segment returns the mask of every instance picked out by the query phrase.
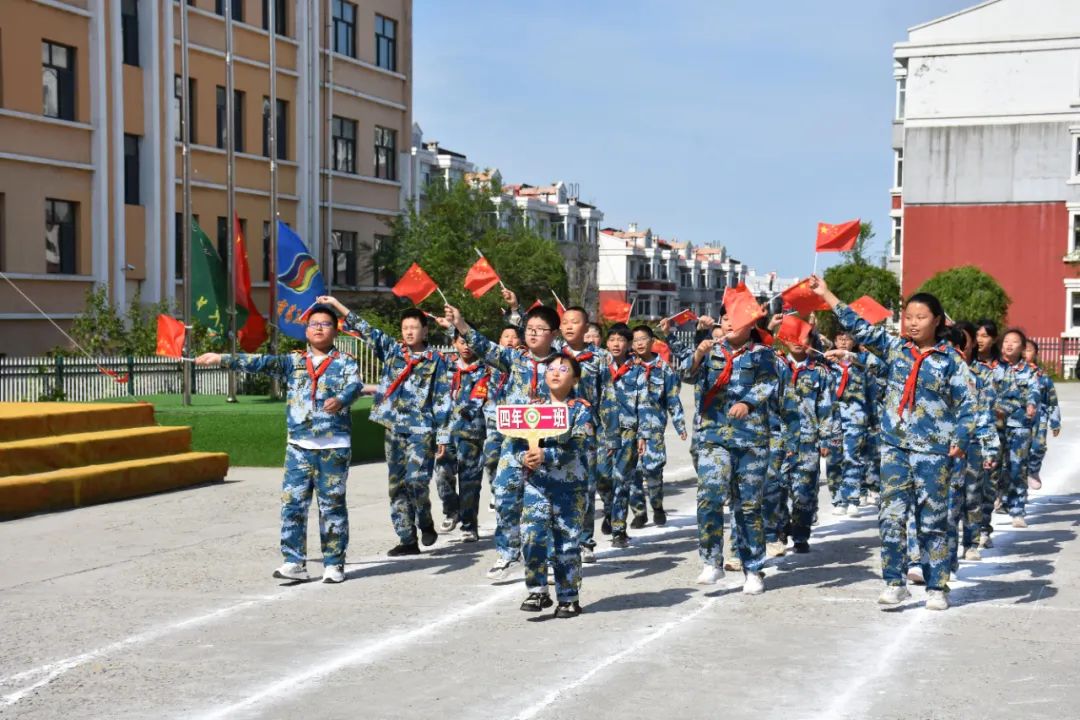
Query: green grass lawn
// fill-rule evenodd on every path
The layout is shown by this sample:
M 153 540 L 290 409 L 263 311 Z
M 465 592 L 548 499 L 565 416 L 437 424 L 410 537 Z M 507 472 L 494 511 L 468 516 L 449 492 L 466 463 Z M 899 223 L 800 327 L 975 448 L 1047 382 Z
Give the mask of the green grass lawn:
M 260 396 L 238 396 L 238 403 L 226 403 L 224 396 L 193 395 L 191 406 L 183 407 L 181 395 L 152 395 L 124 399 L 133 402 L 148 402 L 154 405 L 156 422 L 164 426 L 192 426 L 194 451 L 226 452 L 230 457 L 230 464 L 236 466 L 283 466 L 286 440 L 285 403 Z M 353 463 L 383 461 L 383 427 L 369 421 L 371 398 L 361 398 L 352 407 L 353 428 L 352 439 Z

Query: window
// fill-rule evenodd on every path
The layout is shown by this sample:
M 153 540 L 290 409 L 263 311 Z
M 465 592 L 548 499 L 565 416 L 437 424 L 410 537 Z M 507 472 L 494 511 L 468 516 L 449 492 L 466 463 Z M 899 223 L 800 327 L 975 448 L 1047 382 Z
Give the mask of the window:
M 356 5 L 342 0 L 333 0 L 332 14 L 333 20 L 333 51 L 356 59 L 355 34 L 356 12 Z
M 396 71 L 396 21 L 377 14 L 375 18 L 375 30 L 376 64 L 381 68 L 392 71 Z
M 235 152 L 244 152 L 244 112 L 245 92 L 234 89 L 234 113 L 233 128 L 235 135 L 233 143 Z M 221 86 L 216 87 L 217 147 L 222 149 L 226 147 L 227 130 L 225 121 L 227 109 L 226 102 L 226 89 Z
M 896 80 L 897 85 L 896 92 L 896 98 L 895 119 L 900 120 L 904 119 L 906 108 L 906 77 L 901 77 Z
M 137 11 L 138 0 L 123 0 L 121 6 L 122 54 L 122 63 L 138 67 L 140 65 L 139 60 L 138 17 Z
M 396 130 L 375 126 L 375 156 L 374 161 L 375 177 L 390 180 L 396 180 Z
M 334 116 L 332 120 L 333 148 L 333 170 L 352 174 L 356 174 L 355 157 L 356 121 Z
M 183 137 L 182 116 L 182 78 L 179 74 L 174 79 L 174 91 L 173 108 L 176 126 L 176 140 L 182 141 Z M 190 143 L 196 143 L 196 126 L 194 121 L 197 116 L 196 107 L 196 82 L 194 78 L 189 78 L 188 102 L 189 106 L 188 118 L 190 122 Z
M 688 288 L 692 286 L 692 272 L 687 269 L 680 269 L 680 287 L 684 288 Z
M 1072 176 L 1080 178 L 1080 132 L 1077 132 L 1072 135 Z
M 223 216 L 217 216 L 217 249 L 223 263 L 227 263 L 228 249 L 230 240 L 231 240 L 227 218 Z M 239 218 L 240 230 L 241 235 L 245 238 L 247 237 L 246 218 Z
M 662 260 L 659 264 L 659 279 L 666 281 L 669 279 L 669 271 L 668 264 Z
M 903 149 L 894 149 L 894 179 L 893 188 L 903 188 Z
M 1070 222 L 1069 223 L 1069 236 L 1068 253 L 1073 254 L 1080 251 L 1080 209 L 1073 209 L 1069 211 Z
M 652 316 L 652 304 L 651 297 L 647 296 L 639 297 L 636 306 L 637 317 L 647 317 Z
M 244 7 L 244 0 L 232 0 L 231 5 L 232 9 L 231 14 L 233 20 L 243 22 L 244 20 L 244 15 L 243 11 Z M 215 0 L 215 12 L 219 15 L 224 16 L 225 12 L 225 4 L 224 0 Z
M 333 275 L 332 285 L 336 287 L 356 287 L 356 245 L 357 233 L 347 231 L 335 230 L 332 234 L 332 253 Z
M 662 297 L 657 300 L 657 314 L 662 317 L 666 317 L 668 314 L 668 302 L 667 298 Z
M 262 0 L 262 15 L 263 19 L 262 24 L 263 29 L 269 31 L 269 3 L 273 1 L 275 32 L 276 35 L 287 36 L 287 5 L 286 0 Z
M 1070 303 L 1070 330 L 1080 329 L 1080 291 L 1072 291 L 1069 293 Z
M 176 212 L 174 220 L 174 278 L 178 280 L 182 280 L 184 275 L 184 253 L 185 237 L 184 233 L 183 212 Z
M 286 100 L 276 99 L 275 136 L 277 159 L 282 160 L 287 160 L 287 118 L 288 104 Z M 263 131 L 263 157 L 270 157 L 269 140 L 269 131 L 270 99 L 264 96 L 262 117 Z
M 140 145 L 141 137 L 136 135 L 124 134 L 124 184 L 125 204 L 132 205 L 141 205 L 140 190 Z
M 902 217 L 893 216 L 892 219 L 892 255 L 897 258 L 902 254 L 903 240 L 903 236 Z
M 386 284 L 387 278 L 389 274 L 389 268 L 380 265 L 380 261 L 383 257 L 384 251 L 392 239 L 388 236 L 380 235 L 374 235 L 374 245 L 371 260 L 371 266 L 373 271 L 372 284 L 377 287 Z
M 698 275 L 699 276 L 698 285 L 698 289 L 705 289 L 708 287 L 707 280 L 707 271 L 701 270 Z
M 76 203 L 46 198 L 45 209 L 45 251 L 47 272 L 55 274 L 76 274 L 76 238 L 75 233 Z
M 43 40 L 42 49 L 43 115 L 66 120 L 75 120 L 75 85 L 74 81 L 75 59 L 75 52 L 74 48 Z

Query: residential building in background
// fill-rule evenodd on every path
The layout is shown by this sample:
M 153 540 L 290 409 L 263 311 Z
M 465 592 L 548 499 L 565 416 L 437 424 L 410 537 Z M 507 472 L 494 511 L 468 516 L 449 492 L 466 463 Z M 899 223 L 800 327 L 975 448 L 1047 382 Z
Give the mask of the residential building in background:
M 96 285 L 107 287 L 111 301 L 121 309 L 137 296 L 147 302 L 178 299 L 182 288 L 180 108 L 180 3 L 175 0 L 3 0 L 0 13 L 0 268 L 63 326 L 84 309 L 85 291 Z M 279 216 L 295 228 L 322 263 L 331 287 L 365 293 L 380 285 L 370 254 L 401 207 L 404 189 L 412 186 L 409 142 L 412 136 L 412 0 L 226 0 L 232 3 L 236 140 L 236 209 L 245 235 L 257 306 L 266 313 L 271 263 L 268 253 L 270 167 L 267 139 L 269 122 L 277 124 Z M 225 0 L 188 0 L 193 189 L 193 213 L 201 226 L 223 251 L 229 237 L 225 185 Z M 46 322 L 6 285 L 0 288 L 0 342 L 8 353 L 33 354 L 65 343 Z M 269 108 L 269 3 L 276 10 L 277 107 Z
M 995 277 L 1013 300 L 1008 320 L 1035 336 L 1080 336 L 1080 8 L 1075 0 L 993 0 L 910 29 L 908 39 L 895 45 L 896 117 L 893 136 L 894 172 L 889 266 L 899 274 L 905 296 L 938 271 L 972 263 Z
M 406 203 L 411 202 L 417 211 L 423 208 L 428 190 L 434 183 L 448 189 L 458 182 L 468 182 L 476 176 L 476 167 L 464 155 L 442 147 L 437 141 L 425 141 L 421 127 L 414 123 L 412 130 L 411 158 L 412 166 L 411 176 L 413 180 L 408 197 L 403 198 L 402 206 L 406 207 Z

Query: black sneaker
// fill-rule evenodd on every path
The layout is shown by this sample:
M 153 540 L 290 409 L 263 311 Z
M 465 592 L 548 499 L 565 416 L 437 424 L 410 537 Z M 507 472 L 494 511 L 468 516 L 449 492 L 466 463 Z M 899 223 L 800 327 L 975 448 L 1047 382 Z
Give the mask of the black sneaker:
M 554 614 L 555 617 L 561 619 L 567 619 L 576 617 L 582 613 L 582 609 L 578 601 L 574 601 L 570 603 L 559 603 L 559 604 Z
M 617 533 L 612 536 L 611 545 L 614 548 L 621 549 L 625 549 L 629 547 L 629 537 L 624 533 Z
M 639 529 L 644 528 L 647 523 L 647 514 L 643 512 L 639 514 L 635 514 L 629 526 L 634 529 Z
M 804 542 L 795 542 L 793 546 L 793 552 L 797 554 L 805 554 L 810 552 L 810 547 L 808 542 L 802 541 Z
M 520 610 L 530 612 L 539 612 L 552 606 L 553 602 L 550 596 L 545 592 L 532 592 L 520 606 Z
M 433 525 L 425 528 L 421 528 L 421 541 L 424 546 L 431 546 L 436 542 L 438 535 Z
M 411 543 L 400 543 L 388 551 L 387 555 L 391 557 L 395 557 L 417 555 L 421 553 L 418 545 L 415 541 Z
M 601 526 L 601 530 L 602 534 L 607 535 L 611 535 L 612 531 L 611 525 L 611 521 L 609 517 L 605 516 L 602 522 Z
M 662 526 L 666 524 L 667 518 L 665 510 L 661 508 L 654 510 L 653 517 L 653 521 L 656 526 Z

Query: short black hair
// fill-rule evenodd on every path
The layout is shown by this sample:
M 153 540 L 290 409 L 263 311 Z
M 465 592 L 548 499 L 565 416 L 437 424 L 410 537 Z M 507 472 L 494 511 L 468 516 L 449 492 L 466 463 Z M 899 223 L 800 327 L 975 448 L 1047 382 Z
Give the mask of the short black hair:
M 522 336 L 522 330 L 519 326 L 511 324 L 505 324 L 500 330 L 499 335 L 501 335 L 508 330 L 513 331 L 517 336 L 520 343 Z
M 603 329 L 601 325 L 590 320 L 587 324 L 587 328 L 596 330 L 599 335 L 603 336 Z
M 329 316 L 334 321 L 335 325 L 339 319 L 339 316 L 337 312 L 332 306 L 325 304 L 315 304 L 310 308 L 306 314 L 307 318 L 309 319 L 316 314 L 324 314 Z
M 1039 344 L 1034 340 L 1028 337 L 1027 341 L 1027 345 L 1031 345 L 1034 349 L 1037 356 L 1039 353 Z
M 613 336 L 619 336 L 624 338 L 628 342 L 632 342 L 633 340 L 632 332 L 626 323 L 618 323 L 609 328 L 607 337 L 610 339 Z
M 655 338 L 655 334 L 651 327 L 647 325 L 643 324 L 639 324 L 632 328 L 632 333 L 642 332 L 646 334 L 651 338 Z
M 410 308 L 401 313 L 400 322 L 403 322 L 408 319 L 415 319 L 419 320 L 422 326 L 426 328 L 428 324 L 428 315 L 418 308 Z
M 533 308 L 526 313 L 525 318 L 525 322 L 534 318 L 539 318 L 543 320 L 550 330 L 557 330 L 560 324 L 560 319 L 556 310 L 546 305 L 542 305 Z
M 561 361 L 566 361 L 571 367 L 573 376 L 577 379 L 581 379 L 582 374 L 580 362 L 576 358 L 566 353 L 564 353 L 558 357 L 553 359 L 548 365 Z
M 563 314 L 571 312 L 577 312 L 581 313 L 583 317 L 586 324 L 589 324 L 590 317 L 588 311 L 584 307 L 577 305 L 573 305 L 575 306 L 566 307 Z

